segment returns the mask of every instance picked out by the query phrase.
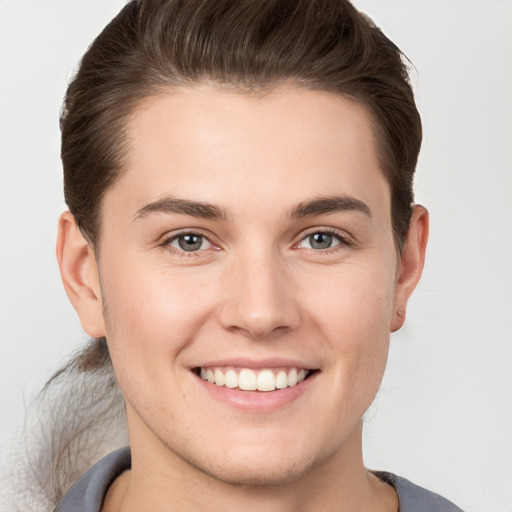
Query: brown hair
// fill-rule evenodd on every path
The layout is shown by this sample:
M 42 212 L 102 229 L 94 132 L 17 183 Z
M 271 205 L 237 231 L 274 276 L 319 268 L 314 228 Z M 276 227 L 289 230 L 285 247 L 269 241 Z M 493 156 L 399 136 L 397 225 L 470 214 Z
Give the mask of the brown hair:
M 373 119 L 380 165 L 390 184 L 394 238 L 399 252 L 407 233 L 411 214 L 413 176 L 421 143 L 421 123 L 401 52 L 372 22 L 345 0 L 132 0 L 97 38 L 84 56 L 77 74 L 68 89 L 61 119 L 65 196 L 68 205 L 85 237 L 95 246 L 99 239 L 102 196 L 122 173 L 124 161 L 129 150 L 125 125 L 140 101 L 166 88 L 181 85 L 193 87 L 207 81 L 245 92 L 269 89 L 285 82 L 344 95 L 364 105 Z

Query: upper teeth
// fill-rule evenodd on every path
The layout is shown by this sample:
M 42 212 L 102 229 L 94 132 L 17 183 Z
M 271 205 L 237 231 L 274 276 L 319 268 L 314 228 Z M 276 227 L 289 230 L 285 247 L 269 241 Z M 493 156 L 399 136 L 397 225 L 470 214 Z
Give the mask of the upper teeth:
M 305 379 L 309 372 L 304 369 L 292 368 L 286 371 L 282 370 L 261 369 L 257 371 L 247 368 L 236 370 L 233 368 L 228 369 L 224 368 L 201 368 L 200 375 L 203 379 L 218 386 L 225 386 L 229 388 L 238 388 L 242 390 L 255 391 L 271 391 L 288 387 L 292 387 L 301 382 Z

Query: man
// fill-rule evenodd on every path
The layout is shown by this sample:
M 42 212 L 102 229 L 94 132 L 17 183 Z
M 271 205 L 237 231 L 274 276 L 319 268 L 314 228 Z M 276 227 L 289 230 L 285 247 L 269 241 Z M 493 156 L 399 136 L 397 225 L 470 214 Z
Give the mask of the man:
M 412 205 L 411 184 L 422 132 L 398 49 L 346 2 L 198 2 L 130 2 L 89 49 L 68 92 L 62 123 L 66 198 L 70 209 L 60 220 L 58 254 L 64 285 L 86 332 L 107 350 L 126 403 L 130 449 L 112 454 L 89 471 L 66 495 L 55 510 L 257 510 L 295 511 L 302 510 L 458 510 L 446 501 L 395 476 L 368 472 L 362 463 L 361 418 L 376 394 L 385 366 L 390 333 L 402 326 L 409 297 L 421 275 L 428 232 L 426 209 Z

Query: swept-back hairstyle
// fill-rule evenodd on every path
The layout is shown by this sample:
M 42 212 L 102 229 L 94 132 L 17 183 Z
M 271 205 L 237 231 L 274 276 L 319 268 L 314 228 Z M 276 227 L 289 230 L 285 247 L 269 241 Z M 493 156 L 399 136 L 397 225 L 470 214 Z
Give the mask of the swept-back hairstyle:
M 357 11 L 348 0 L 131 0 L 90 46 L 67 90 L 61 120 L 65 199 L 84 236 L 99 255 L 101 243 L 101 208 L 103 196 L 122 174 L 130 151 L 127 123 L 143 100 L 175 87 L 195 87 L 212 84 L 242 93 L 265 92 L 284 84 L 340 94 L 362 105 L 371 119 L 379 164 L 390 186 L 392 225 L 396 248 L 399 254 L 407 233 L 411 215 L 413 177 L 421 142 L 421 123 L 408 78 L 407 66 L 399 49 L 365 16 Z M 48 409 L 58 412 L 44 414 L 45 427 L 40 449 L 30 451 L 31 474 L 44 503 L 56 503 L 76 477 L 120 439 L 115 425 L 123 423 L 122 398 L 113 375 L 105 339 L 95 340 L 48 383 L 41 398 Z

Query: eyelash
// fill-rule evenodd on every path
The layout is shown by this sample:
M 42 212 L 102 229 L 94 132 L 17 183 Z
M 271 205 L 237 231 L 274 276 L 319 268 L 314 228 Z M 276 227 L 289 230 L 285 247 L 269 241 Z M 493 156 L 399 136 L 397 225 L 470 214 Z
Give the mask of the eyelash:
M 205 250 L 208 249 L 202 249 L 195 251 L 190 251 L 182 250 L 172 247 L 171 243 L 177 240 L 181 237 L 186 236 L 195 236 L 200 237 L 208 242 L 213 248 L 218 247 L 211 241 L 209 236 L 199 230 L 187 230 L 180 232 L 176 233 L 171 236 L 165 238 L 159 245 L 175 255 L 183 257 L 192 257 L 197 256 Z
M 324 249 L 320 249 L 306 248 L 307 250 L 312 251 L 316 254 L 323 255 L 328 255 L 341 250 L 352 247 L 355 245 L 353 241 L 347 234 L 343 235 L 338 231 L 331 228 L 314 228 L 305 234 L 295 246 L 296 246 L 313 235 L 318 234 L 329 235 L 339 240 L 339 243 L 334 246 Z
M 298 242 L 293 245 L 294 248 L 313 235 L 318 234 L 329 235 L 339 240 L 339 243 L 331 247 L 324 249 L 305 248 L 305 250 L 311 251 L 317 254 L 327 255 L 345 248 L 353 247 L 355 244 L 349 236 L 340 234 L 340 232 L 331 228 L 315 228 L 304 234 Z M 209 249 L 201 249 L 194 251 L 190 251 L 182 250 L 172 247 L 171 243 L 184 236 L 195 236 L 200 237 L 207 241 L 213 248 L 219 248 L 211 241 L 209 236 L 199 230 L 195 231 L 190 230 L 177 233 L 164 239 L 159 245 L 174 254 L 183 257 L 192 257 L 197 256 L 204 251 Z

